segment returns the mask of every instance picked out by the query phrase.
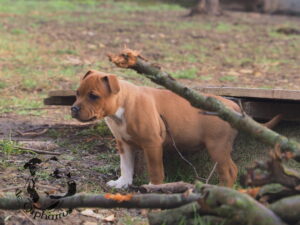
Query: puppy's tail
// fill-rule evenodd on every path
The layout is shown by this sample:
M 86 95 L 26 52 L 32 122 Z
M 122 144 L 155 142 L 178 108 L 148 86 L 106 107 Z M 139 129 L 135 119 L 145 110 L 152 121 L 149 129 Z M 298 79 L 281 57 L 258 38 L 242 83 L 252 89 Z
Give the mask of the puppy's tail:
M 283 118 L 283 114 L 278 114 L 269 121 L 265 123 L 262 123 L 262 125 L 270 129 L 271 129 L 277 125 L 282 119 Z

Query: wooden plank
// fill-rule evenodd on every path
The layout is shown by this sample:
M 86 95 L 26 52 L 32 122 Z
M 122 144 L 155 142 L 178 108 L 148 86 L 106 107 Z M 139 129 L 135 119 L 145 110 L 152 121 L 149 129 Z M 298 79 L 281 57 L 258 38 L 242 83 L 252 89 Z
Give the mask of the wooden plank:
M 192 88 L 203 93 L 209 93 L 217 95 L 234 97 L 255 98 L 265 99 L 280 100 L 289 100 L 300 101 L 300 91 L 292 90 L 270 89 L 248 88 L 225 87 L 201 87 L 197 86 Z M 49 92 L 48 96 L 50 97 L 55 96 L 75 96 L 75 91 L 73 90 L 56 90 L 58 91 L 53 91 Z
M 71 96 L 52 96 L 44 99 L 44 104 L 47 105 L 61 105 L 70 106 L 74 104 L 72 103 L 74 103 L 76 99 L 75 95 Z
M 248 88 L 225 87 L 193 87 L 193 89 L 203 93 L 208 93 L 217 95 L 234 97 L 255 98 L 265 99 L 280 100 L 289 100 L 300 101 L 300 91 L 292 90 L 270 89 Z
M 227 97 L 232 97 L 236 99 L 236 100 L 240 99 L 244 110 L 247 114 L 256 119 L 264 119 L 268 120 L 280 113 L 284 114 L 284 120 L 295 121 L 300 121 L 300 91 L 275 90 L 257 89 L 232 88 L 222 87 L 196 87 L 195 89 L 201 92 L 210 93 Z M 57 91 L 53 91 L 49 93 L 49 97 L 43 100 L 45 105 L 61 105 L 70 106 L 76 101 L 75 91 L 71 90 L 59 90 Z

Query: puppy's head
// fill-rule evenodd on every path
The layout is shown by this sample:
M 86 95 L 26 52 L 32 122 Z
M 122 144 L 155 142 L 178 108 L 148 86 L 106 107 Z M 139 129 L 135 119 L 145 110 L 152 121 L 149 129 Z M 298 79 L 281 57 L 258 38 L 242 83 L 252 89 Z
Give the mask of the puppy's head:
M 118 107 L 117 96 L 120 90 L 119 82 L 115 75 L 110 75 L 102 73 L 97 71 L 91 70 L 86 73 L 82 79 L 79 87 L 76 92 L 76 100 L 71 109 L 71 113 L 72 117 L 77 119 L 82 122 L 88 122 L 93 120 L 100 119 L 106 116 L 111 115 L 115 113 Z

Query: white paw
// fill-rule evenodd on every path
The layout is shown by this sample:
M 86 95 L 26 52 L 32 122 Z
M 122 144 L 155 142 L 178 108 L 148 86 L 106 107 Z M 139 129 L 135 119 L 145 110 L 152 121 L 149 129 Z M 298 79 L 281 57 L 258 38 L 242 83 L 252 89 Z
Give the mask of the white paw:
M 132 184 L 132 180 L 121 177 L 120 178 L 116 180 L 112 180 L 108 182 L 107 183 L 108 186 L 120 189 L 121 188 L 128 188 L 128 186 Z

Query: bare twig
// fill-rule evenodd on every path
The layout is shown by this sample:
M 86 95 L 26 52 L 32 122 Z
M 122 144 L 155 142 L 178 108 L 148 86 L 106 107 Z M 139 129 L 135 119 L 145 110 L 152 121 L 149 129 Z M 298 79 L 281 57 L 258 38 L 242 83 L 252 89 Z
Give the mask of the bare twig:
M 17 189 L 23 188 L 25 186 L 11 186 L 13 187 L 8 187 L 1 189 L 0 188 L 0 192 L 4 192 Z
M 24 150 L 26 150 L 34 152 L 38 154 L 54 155 L 61 155 L 61 153 L 55 152 L 46 151 L 40 150 L 35 149 L 26 147 L 18 146 L 17 148 Z
M 167 122 L 165 118 L 161 115 L 161 118 L 165 126 L 167 134 L 168 134 L 171 139 L 172 143 L 172 144 L 174 148 L 177 152 L 178 154 L 183 160 L 184 161 L 189 165 L 191 166 L 196 176 L 196 180 L 197 179 L 201 180 L 206 181 L 206 179 L 199 176 L 199 175 L 195 167 L 190 161 L 185 158 L 177 147 L 176 143 L 170 130 L 169 129 L 168 123 Z
M 242 100 L 240 99 L 238 99 L 238 104 L 241 110 L 242 116 L 246 117 L 245 116 L 247 115 L 244 109 L 242 104 Z
M 39 136 L 46 133 L 49 129 L 48 128 L 44 128 L 42 131 L 38 132 L 21 132 L 20 130 L 16 130 L 16 132 L 22 136 Z
M 213 174 L 214 173 L 218 163 L 216 162 L 214 165 L 214 166 L 207 179 L 206 180 L 206 184 L 208 184 Z
M 138 190 L 142 192 L 143 193 L 183 193 L 188 190 L 190 189 L 194 189 L 195 186 L 191 184 L 187 183 L 180 181 L 182 182 L 177 182 L 161 184 L 157 185 L 149 184 L 138 187 Z
M 218 113 L 214 112 L 202 111 L 204 112 L 200 112 L 200 114 L 212 116 L 218 116 Z

